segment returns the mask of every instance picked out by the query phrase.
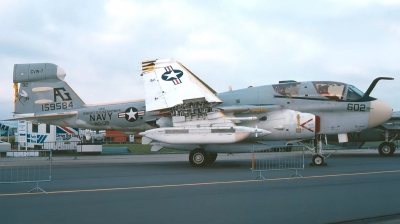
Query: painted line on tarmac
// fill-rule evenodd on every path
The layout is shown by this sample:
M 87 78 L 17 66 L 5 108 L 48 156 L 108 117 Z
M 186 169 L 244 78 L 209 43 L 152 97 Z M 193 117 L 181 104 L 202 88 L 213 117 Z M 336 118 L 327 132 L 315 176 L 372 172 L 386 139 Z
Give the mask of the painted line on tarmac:
M 94 192 L 98 192 L 126 190 L 149 189 L 164 188 L 178 187 L 199 186 L 211 185 L 226 184 L 235 184 L 255 182 L 264 182 L 264 180 L 240 180 L 238 181 L 212 182 L 180 184 L 161 185 L 145 186 L 126 187 L 120 188 L 105 188 L 91 189 L 73 190 L 55 191 L 51 192 L 47 192 L 47 194 L 56 194 L 75 193 Z M 339 177 L 346 176 L 369 175 L 377 174 L 396 173 L 400 173 L 400 170 L 394 170 L 390 171 L 384 171 L 368 172 L 358 173 L 340 174 L 324 175 L 318 176 L 300 177 L 278 178 L 266 179 L 266 181 L 278 181 L 287 180 L 310 179 L 320 178 Z M 0 194 L 0 197 L 13 196 L 23 196 L 30 195 L 45 194 L 41 192 L 35 192 L 33 193 L 18 193 L 4 194 Z
M 216 182 L 192 183 L 193 184 L 178 184 L 164 185 L 142 186 L 129 187 L 117 188 L 107 188 L 91 189 L 75 190 L 55 191 L 51 192 L 47 192 L 47 194 L 54 194 L 71 193 L 92 192 L 108 191 L 127 190 L 143 189 L 162 188 L 176 187 L 197 186 L 207 185 L 228 184 L 244 183 L 255 182 L 260 182 L 263 180 L 244 180 L 240 181 L 236 181 Z M 4 194 L 0 194 L 0 197 L 5 196 L 17 196 L 26 195 L 45 194 L 41 192 L 34 193 L 20 193 Z
M 368 172 L 356 173 L 342 174 L 338 174 L 324 175 L 318 176 L 300 177 L 281 178 L 268 179 L 266 180 L 271 181 L 285 180 L 300 179 L 308 179 L 321 178 L 334 177 L 349 176 L 368 175 L 376 174 L 395 173 L 399 173 L 400 171 L 400 170 L 393 170 L 391 171 L 384 171 Z

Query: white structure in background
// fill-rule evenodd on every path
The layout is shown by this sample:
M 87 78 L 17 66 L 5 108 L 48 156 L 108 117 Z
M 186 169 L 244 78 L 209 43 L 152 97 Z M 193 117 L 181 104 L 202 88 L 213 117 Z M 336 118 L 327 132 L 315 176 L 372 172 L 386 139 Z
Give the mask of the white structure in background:
M 42 149 L 63 150 L 68 150 L 76 148 L 76 145 L 81 141 L 79 137 L 79 131 L 77 128 L 73 128 L 62 126 L 51 125 L 45 124 L 35 124 L 20 120 L 18 124 L 18 137 L 19 147 L 25 147 L 25 149 L 30 148 L 34 148 L 38 147 Z
M 96 141 L 103 141 L 106 136 L 106 132 L 104 130 L 100 131 L 93 131 L 89 129 L 84 129 L 86 130 L 81 130 L 80 133 L 81 136 L 85 136 L 86 141 L 91 141 L 89 140 Z

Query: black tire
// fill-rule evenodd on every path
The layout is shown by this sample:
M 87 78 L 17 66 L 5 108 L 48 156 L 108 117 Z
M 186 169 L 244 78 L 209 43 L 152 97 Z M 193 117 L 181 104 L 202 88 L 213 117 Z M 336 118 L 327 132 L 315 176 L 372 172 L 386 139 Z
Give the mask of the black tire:
M 315 155 L 314 157 L 313 155 L 312 162 L 314 166 L 322 166 L 324 163 L 324 158 L 320 155 Z
M 189 155 L 189 161 L 191 165 L 197 167 L 201 167 L 206 165 L 208 161 L 208 153 L 203 149 L 198 148 L 191 151 Z
M 395 146 L 394 143 L 390 142 L 382 142 L 379 146 L 378 150 L 380 155 L 383 156 L 392 156 L 395 150 Z
M 211 163 L 215 162 L 216 159 L 218 155 L 217 153 L 208 153 L 208 161 L 207 162 L 211 164 Z

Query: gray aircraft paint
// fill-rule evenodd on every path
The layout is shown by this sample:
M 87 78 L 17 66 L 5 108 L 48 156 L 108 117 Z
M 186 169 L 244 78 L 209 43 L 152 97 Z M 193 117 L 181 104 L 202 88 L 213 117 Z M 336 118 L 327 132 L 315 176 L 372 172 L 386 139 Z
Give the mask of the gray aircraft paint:
M 353 132 L 367 128 L 371 110 L 371 100 L 361 101 L 347 97 L 351 86 L 343 83 L 335 82 L 293 82 L 281 84 L 263 86 L 243 89 L 216 94 L 223 102 L 213 107 L 228 110 L 233 107 L 246 108 L 251 109 L 233 113 L 237 117 L 258 117 L 256 121 L 237 121 L 243 126 L 271 130 L 272 133 L 266 136 L 257 137 L 253 133 L 244 142 L 224 145 L 224 151 L 242 152 L 251 150 L 248 144 L 267 145 L 269 141 L 284 140 L 298 140 L 315 136 L 314 130 L 304 130 L 300 133 L 290 132 L 287 125 L 296 123 L 294 116 L 286 116 L 285 113 L 297 111 L 304 113 L 310 113 L 320 117 L 320 128 L 318 133 L 325 134 L 333 134 Z M 145 101 L 134 101 L 128 102 L 91 105 L 86 105 L 64 80 L 65 72 L 56 65 L 47 63 L 39 64 L 20 64 L 14 66 L 14 83 L 19 83 L 20 87 L 16 96 L 15 114 L 28 113 L 34 113 L 34 116 L 24 118 L 35 122 L 89 129 L 105 130 L 104 129 L 118 130 L 130 133 L 135 133 L 155 128 L 157 119 L 164 116 L 168 117 L 168 113 L 157 111 L 145 111 Z M 174 145 L 159 142 L 152 145 L 166 146 L 183 150 L 191 150 L 198 147 L 204 147 L 211 152 L 217 152 L 222 150 L 222 145 L 215 144 L 201 145 L 192 145 L 188 144 Z M 343 88 L 339 95 L 327 97 L 322 95 L 316 88 L 320 83 L 328 85 L 341 85 Z M 279 88 L 285 88 L 286 92 L 281 92 Z M 305 134 L 300 137 L 296 134 Z M 157 120 L 159 125 L 162 120 Z M 279 126 L 283 120 L 283 125 Z M 167 121 L 165 124 L 170 125 Z M 259 110 L 261 108 L 266 111 Z
M 202 148 L 209 152 L 249 152 L 254 147 L 271 147 L 271 142 L 280 140 L 286 142 L 296 141 L 313 138 L 318 134 L 342 134 L 361 130 L 378 125 L 388 119 L 392 113 L 392 108 L 387 104 L 361 92 L 353 86 L 344 83 L 327 81 L 301 82 L 292 81 L 280 84 L 255 87 L 219 93 L 213 107 L 221 110 L 228 117 L 245 118 L 256 117 L 256 120 L 247 120 L 240 121 L 235 125 L 264 129 L 272 133 L 257 138 L 255 134 L 250 135 L 246 140 L 237 143 L 227 144 L 207 144 L 205 139 L 204 144 L 170 144 L 158 141 L 146 141 L 155 146 L 155 151 L 162 146 L 190 151 L 196 148 Z M 213 90 L 178 62 L 171 59 L 161 59 L 142 62 L 145 90 L 157 94 L 155 95 L 149 94 L 149 99 L 155 104 L 155 108 L 170 108 L 180 104 L 161 103 L 164 99 L 168 102 L 170 96 L 178 97 L 184 95 L 185 88 L 180 88 L 192 80 L 205 92 Z M 296 118 L 283 113 L 290 111 L 300 114 L 313 114 L 320 121 L 315 130 L 302 127 L 308 122 L 300 122 Z M 169 72 L 170 68 L 179 73 L 179 82 L 175 83 L 165 82 L 177 79 L 162 79 L 163 75 Z M 189 118 L 185 127 L 193 129 L 196 123 Z M 174 102 L 184 102 L 184 100 L 196 100 L 201 98 L 186 98 L 179 100 L 174 99 Z M 290 129 L 289 125 L 298 123 L 298 129 Z M 151 88 L 145 87 L 165 87 L 155 91 Z M 210 127 L 219 124 L 209 120 Z M 202 126 L 205 122 L 199 122 L 198 126 Z M 171 138 L 181 138 L 181 136 L 171 136 Z M 184 78 L 191 75 L 190 79 Z M 181 94 L 174 93 L 174 91 L 180 92 Z M 298 132 L 299 136 L 292 132 Z M 142 133 L 147 137 L 147 133 Z
M 314 114 L 320 117 L 321 134 L 333 134 L 350 132 L 351 130 L 356 131 L 365 129 L 368 122 L 371 103 L 369 101 L 363 102 L 355 102 L 347 99 L 333 100 L 321 97 L 321 95 L 317 93 L 312 82 L 302 82 L 297 84 L 300 84 L 301 88 L 297 96 L 283 96 L 275 92 L 272 85 L 255 87 L 233 91 L 217 94 L 217 96 L 224 102 L 217 107 L 222 107 L 234 105 L 242 105 L 240 106 L 251 105 L 265 106 L 272 105 L 279 105 L 283 108 Z M 349 109 L 349 105 L 358 105 L 358 110 Z M 348 84 L 341 83 L 348 88 Z M 280 84 L 284 86 L 288 84 Z M 363 109 L 359 109 L 361 105 Z M 261 124 L 260 128 L 262 128 L 262 121 Z

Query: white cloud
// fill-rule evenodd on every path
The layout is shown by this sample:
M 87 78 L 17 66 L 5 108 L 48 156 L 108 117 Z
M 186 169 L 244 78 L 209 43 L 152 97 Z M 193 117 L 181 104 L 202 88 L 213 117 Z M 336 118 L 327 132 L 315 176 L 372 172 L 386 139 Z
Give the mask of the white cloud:
M 238 63 L 238 56 L 242 50 L 239 44 L 233 39 L 221 33 L 215 32 L 203 31 L 189 34 L 186 42 L 182 46 L 177 49 L 177 53 L 179 57 L 185 58 L 189 60 L 196 61 L 207 61 L 211 60 L 214 61 L 223 62 Z

